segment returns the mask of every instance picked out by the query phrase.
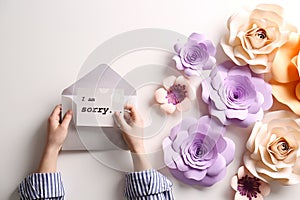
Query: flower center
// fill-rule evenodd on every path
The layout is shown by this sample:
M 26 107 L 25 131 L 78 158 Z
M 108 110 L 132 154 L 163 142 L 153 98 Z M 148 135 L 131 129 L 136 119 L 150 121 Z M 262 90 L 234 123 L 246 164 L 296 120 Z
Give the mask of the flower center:
M 237 189 L 242 196 L 247 196 L 249 200 L 252 200 L 252 198 L 257 198 L 257 194 L 262 192 L 259 189 L 259 187 L 261 184 L 259 179 L 255 177 L 250 177 L 247 175 L 238 180 L 238 187 Z
M 272 41 L 268 36 L 267 31 L 262 28 L 260 28 L 256 25 L 254 24 L 252 28 L 245 34 L 245 45 L 249 50 L 254 49 L 259 49 L 271 43 Z
M 184 85 L 179 84 L 175 84 L 170 87 L 171 88 L 167 91 L 167 95 L 166 98 L 168 99 L 168 103 L 172 103 L 173 105 L 177 105 L 177 104 L 182 102 L 186 97 L 187 95 L 186 86 Z
M 255 34 L 255 37 L 258 39 L 262 39 L 262 40 L 266 38 L 267 36 L 266 31 L 263 29 L 258 29 Z
M 293 146 L 290 146 L 290 145 L 284 137 L 280 137 L 268 145 L 268 149 L 269 153 L 270 153 L 278 160 L 283 160 L 294 150 Z
M 202 158 L 204 154 L 205 155 L 207 150 L 206 149 L 201 147 L 197 147 L 196 152 L 196 156 L 201 158 L 201 156 Z
M 189 49 L 189 52 L 187 52 L 187 61 L 191 62 L 193 64 L 200 63 L 204 63 L 206 62 L 208 58 L 208 54 L 206 50 L 203 45 L 198 45 L 196 46 L 197 45 L 193 46 Z
M 233 91 L 233 97 L 234 99 L 238 99 L 239 97 L 239 92 L 235 91 L 234 93 Z
M 280 141 L 279 143 L 278 141 L 277 148 L 279 152 L 279 153 L 283 154 L 287 153 L 290 148 L 289 147 L 288 143 L 285 141 Z
M 245 109 L 252 105 L 255 102 L 256 98 L 256 94 L 255 87 L 249 78 L 245 76 L 237 75 L 233 75 L 235 76 L 229 76 L 224 80 L 224 84 L 223 85 L 218 92 L 223 102 L 228 108 L 237 109 Z

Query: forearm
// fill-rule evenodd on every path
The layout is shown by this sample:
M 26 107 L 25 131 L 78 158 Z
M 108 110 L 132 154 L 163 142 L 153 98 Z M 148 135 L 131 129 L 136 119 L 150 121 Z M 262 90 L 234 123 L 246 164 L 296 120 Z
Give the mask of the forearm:
M 131 153 L 132 158 L 134 167 L 134 171 L 143 171 L 148 169 L 152 169 L 152 167 L 148 159 L 146 154 L 144 153 Z
M 38 173 L 49 173 L 56 172 L 57 170 L 57 162 L 59 151 L 59 149 L 51 147 L 46 146 L 39 166 Z

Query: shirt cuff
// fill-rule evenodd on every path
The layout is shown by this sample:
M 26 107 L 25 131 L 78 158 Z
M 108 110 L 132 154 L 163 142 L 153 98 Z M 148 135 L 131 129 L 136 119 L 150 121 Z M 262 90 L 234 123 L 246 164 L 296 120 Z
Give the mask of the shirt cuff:
M 65 193 L 60 172 L 57 172 L 53 173 L 34 173 L 25 178 L 20 184 L 19 187 L 19 192 L 21 199 L 45 199 L 58 198 L 62 197 L 66 194 Z
M 125 176 L 125 194 L 124 192 L 125 197 L 129 199 L 154 195 L 162 195 L 164 194 L 168 196 L 172 196 L 172 195 L 171 191 L 173 183 L 169 180 L 163 175 L 154 169 L 150 169 L 150 170 L 128 173 Z

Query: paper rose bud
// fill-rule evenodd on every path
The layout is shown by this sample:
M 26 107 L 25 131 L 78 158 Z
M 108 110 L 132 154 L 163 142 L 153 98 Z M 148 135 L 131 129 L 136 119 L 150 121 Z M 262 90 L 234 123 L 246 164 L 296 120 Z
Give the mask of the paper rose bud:
M 243 166 L 242 166 L 238 169 L 238 173 L 236 176 L 232 177 L 231 183 L 231 187 L 236 191 L 234 199 L 237 200 L 245 199 L 252 200 L 263 200 L 263 197 L 269 195 L 270 191 L 270 187 L 269 184 L 255 177 Z
M 265 181 L 275 180 L 285 185 L 290 185 L 300 183 L 300 148 L 299 150 L 300 142 L 300 118 L 291 112 L 281 110 L 273 112 L 267 113 L 262 121 L 256 123 L 248 140 L 246 145 L 247 151 L 244 157 L 244 163 L 248 170 L 255 176 Z
M 273 62 L 272 71 L 273 79 L 274 80 L 270 81 L 273 90 L 272 92 L 275 98 L 280 102 L 290 107 L 292 111 L 299 115 L 300 115 L 300 65 L 299 67 L 300 61 L 299 62 L 300 56 L 299 57 L 300 50 L 300 37 L 298 33 L 292 33 L 288 42 L 280 48 L 278 50 Z
M 183 70 L 185 74 L 185 75 L 190 76 L 194 76 L 192 75 L 198 76 L 201 74 L 201 70 L 211 69 L 215 64 L 216 63 L 216 59 L 214 57 L 216 53 L 216 49 L 212 41 L 208 40 L 205 39 L 204 35 L 196 33 L 192 33 L 189 37 L 187 42 L 182 46 L 181 44 L 177 43 L 174 47 L 175 50 L 178 55 L 176 55 L 172 58 L 175 60 L 177 69 L 179 70 Z
M 233 161 L 235 146 L 232 140 L 223 136 L 225 128 L 216 120 L 208 116 L 203 116 L 198 120 L 194 118 L 186 118 L 181 123 L 174 127 L 172 129 L 169 137 L 165 138 L 163 142 L 164 158 L 165 163 L 169 169 L 173 176 L 187 184 L 205 186 L 210 186 L 221 180 L 226 175 L 226 166 Z
M 190 109 L 191 105 L 191 100 L 194 100 L 196 97 L 195 90 L 193 86 L 189 84 L 189 81 L 182 76 L 177 77 L 177 79 L 175 76 L 171 76 L 164 79 L 163 84 L 163 88 L 159 88 L 159 89 L 155 91 L 155 99 L 159 104 L 160 102 L 160 108 L 166 112 L 167 114 L 171 114 L 172 113 L 176 110 L 183 111 Z
M 255 74 L 246 66 L 236 66 L 232 61 L 226 61 L 212 70 L 208 78 L 207 78 L 201 83 L 202 89 L 202 98 L 204 102 L 208 104 L 209 111 L 211 115 L 215 116 L 225 125 L 235 124 L 242 127 L 246 127 L 263 118 L 264 110 L 271 108 L 273 101 L 271 91 L 271 86 Z
M 259 4 L 251 13 L 244 10 L 230 17 L 227 24 L 229 32 L 221 41 L 221 45 L 224 51 L 231 59 L 234 62 L 239 66 L 249 64 L 253 72 L 258 73 L 265 73 L 269 72 L 272 64 L 273 58 L 278 47 L 282 46 L 288 40 L 290 32 L 296 31 L 296 28 L 286 23 L 283 18 L 283 10 L 280 6 L 271 4 Z

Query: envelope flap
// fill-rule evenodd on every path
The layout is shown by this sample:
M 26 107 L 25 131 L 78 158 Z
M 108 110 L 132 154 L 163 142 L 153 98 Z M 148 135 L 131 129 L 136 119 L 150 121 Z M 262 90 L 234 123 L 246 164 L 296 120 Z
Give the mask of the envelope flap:
M 136 95 L 136 91 L 134 87 L 133 87 L 124 79 L 116 72 L 107 65 L 105 64 L 100 64 L 95 68 L 80 79 L 67 88 L 63 90 L 62 95 L 74 95 L 76 92 L 77 88 L 88 88 L 92 89 L 101 88 L 106 88 L 119 89 L 124 91 L 124 95 L 130 96 L 132 95 Z

